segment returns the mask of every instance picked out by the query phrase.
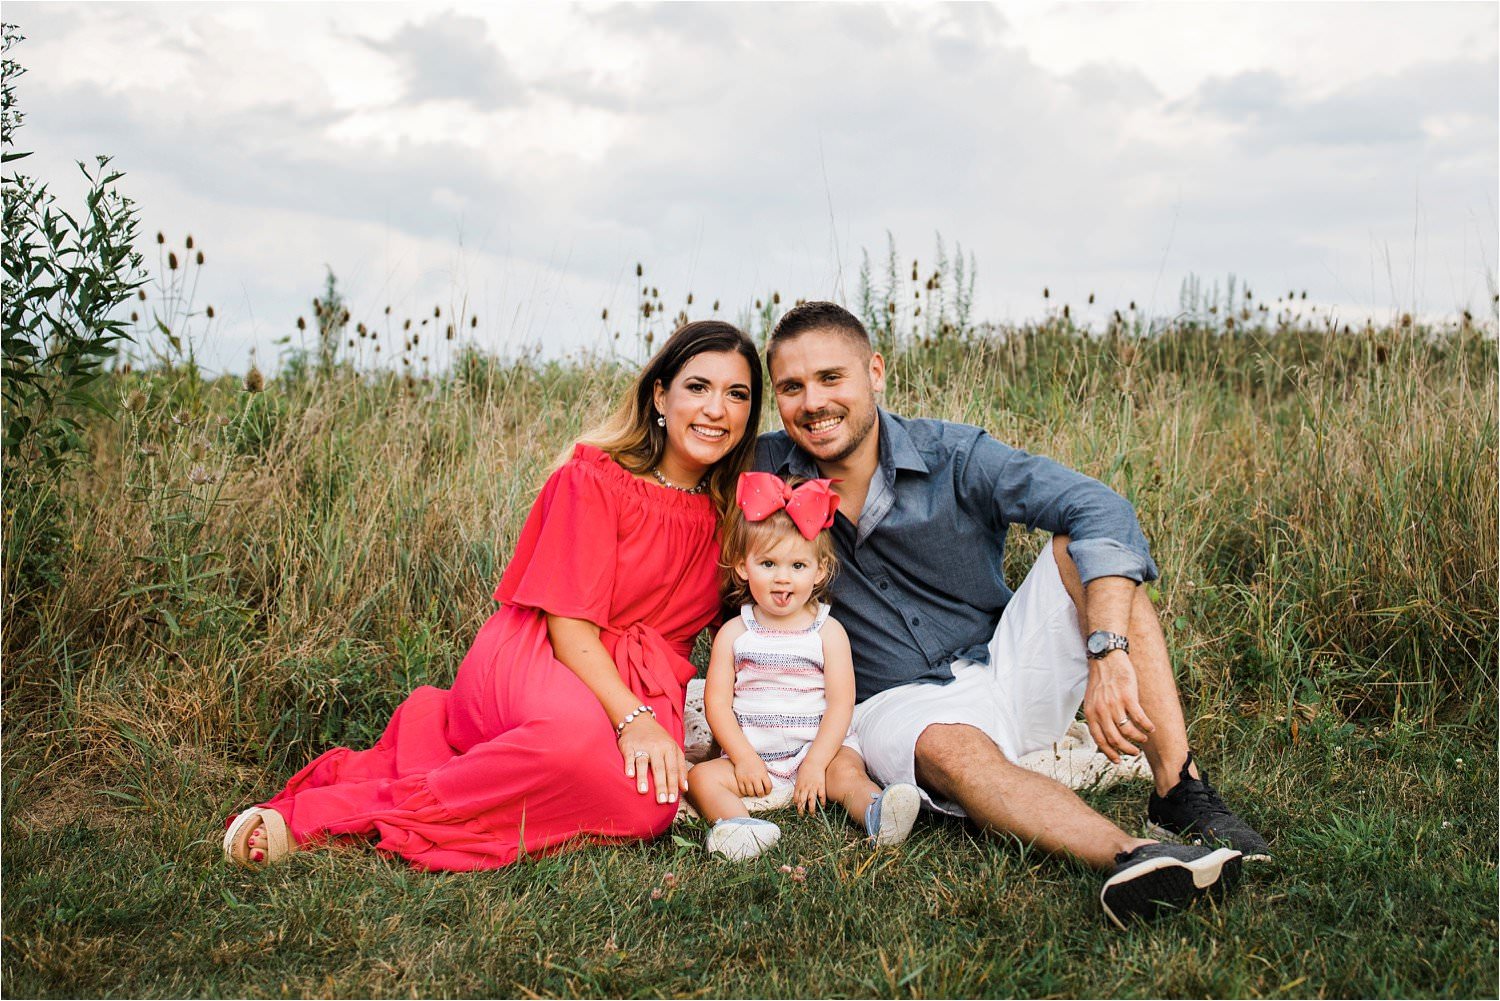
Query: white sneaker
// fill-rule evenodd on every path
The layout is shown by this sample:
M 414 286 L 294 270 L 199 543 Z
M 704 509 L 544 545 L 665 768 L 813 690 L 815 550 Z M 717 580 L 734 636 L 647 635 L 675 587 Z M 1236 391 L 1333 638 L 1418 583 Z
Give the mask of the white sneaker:
M 865 825 L 871 841 L 875 846 L 892 846 L 901 844 L 908 836 L 914 825 L 921 803 L 920 791 L 912 784 L 899 783 L 890 786 L 873 798 L 864 818 Z
M 755 858 L 776 844 L 782 834 L 779 826 L 771 822 L 749 817 L 724 818 L 715 823 L 708 834 L 705 845 L 708 852 L 735 861 Z

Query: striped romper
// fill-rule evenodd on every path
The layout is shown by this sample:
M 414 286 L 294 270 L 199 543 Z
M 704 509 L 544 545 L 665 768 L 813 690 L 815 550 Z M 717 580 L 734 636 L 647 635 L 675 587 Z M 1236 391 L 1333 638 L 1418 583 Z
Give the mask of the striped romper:
M 795 784 L 797 771 L 816 736 L 825 710 L 824 657 L 820 631 L 829 614 L 830 606 L 820 602 L 814 622 L 804 630 L 784 631 L 769 628 L 756 621 L 752 604 L 742 605 L 741 616 L 747 630 L 734 641 L 735 675 L 733 710 L 740 727 L 767 767 L 774 788 Z

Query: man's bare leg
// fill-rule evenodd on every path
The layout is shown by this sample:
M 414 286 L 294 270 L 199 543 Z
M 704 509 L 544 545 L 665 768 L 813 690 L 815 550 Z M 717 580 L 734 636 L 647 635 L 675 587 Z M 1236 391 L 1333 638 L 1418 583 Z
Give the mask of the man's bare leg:
M 1018 766 L 1006 759 L 996 744 L 978 728 L 962 724 L 936 724 L 926 728 L 917 741 L 915 752 L 917 781 L 936 799 L 957 802 L 974 822 L 985 829 L 1009 833 L 1048 852 L 1069 854 L 1096 868 L 1106 869 L 1114 864 L 1116 855 L 1152 842 L 1148 839 L 1133 838 L 1087 805 L 1073 791 L 1051 779 Z
M 1139 704 L 1155 727 L 1148 740 L 1137 743 L 1144 752 L 1151 767 L 1157 793 L 1164 796 L 1178 781 L 1189 752 L 1184 716 L 1159 616 L 1143 588 L 1137 587 L 1129 624 L 1129 658 L 1136 671 Z M 1082 630 L 1088 631 L 1087 604 L 1084 586 L 1074 563 L 1067 552 L 1068 536 L 1055 536 L 1052 542 L 1053 551 L 1064 586 L 1074 603 Z M 1190 775 L 1200 777 L 1195 765 L 1190 767 Z

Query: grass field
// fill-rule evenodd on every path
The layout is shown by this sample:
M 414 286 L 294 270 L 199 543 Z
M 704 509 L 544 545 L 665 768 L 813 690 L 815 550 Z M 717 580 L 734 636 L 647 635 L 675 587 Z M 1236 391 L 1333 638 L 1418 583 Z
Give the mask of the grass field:
M 446 684 L 480 623 L 531 499 L 553 458 L 629 381 L 628 365 L 458 357 L 452 375 L 426 381 L 293 365 L 257 393 L 178 364 L 110 376 L 118 416 L 91 424 L 91 460 L 58 486 L 8 475 L 4 510 L 3 991 L 8 996 L 1338 996 L 1495 996 L 1497 989 L 1497 355 L 1493 330 L 1396 326 L 1335 334 L 1303 323 L 1237 330 L 1189 323 L 1147 335 L 1084 336 L 1059 319 L 1037 326 L 905 338 L 891 359 L 891 409 L 970 422 L 1104 479 L 1134 501 L 1164 577 L 1156 585 L 1198 755 L 1226 796 L 1269 836 L 1276 854 L 1226 903 L 1120 934 L 1099 914 L 1096 874 L 951 822 L 924 819 L 902 849 L 872 853 L 840 815 L 785 820 L 786 836 L 769 856 L 738 867 L 706 860 L 692 826 L 650 845 L 582 850 L 491 873 L 426 875 L 352 848 L 304 853 L 269 871 L 232 870 L 219 859 L 221 818 L 266 794 L 322 748 L 371 742 L 400 698 L 418 683 Z M 1088 798 L 1130 831 L 1143 825 L 1146 787 L 1125 785 Z M 1017 534 L 1011 560 L 1017 572 L 1041 540 Z M 805 883 L 777 871 L 782 864 L 806 866 Z

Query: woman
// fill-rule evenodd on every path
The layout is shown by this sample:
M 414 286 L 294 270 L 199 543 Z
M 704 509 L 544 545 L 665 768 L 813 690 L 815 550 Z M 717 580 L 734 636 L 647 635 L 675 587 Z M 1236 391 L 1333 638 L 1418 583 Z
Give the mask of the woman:
M 369 750 L 331 749 L 294 776 L 279 795 L 233 819 L 223 841 L 227 858 L 249 865 L 275 861 L 294 848 L 336 837 L 368 838 L 420 869 L 465 870 L 499 867 L 579 838 L 624 840 L 656 837 L 670 825 L 686 782 L 682 721 L 685 685 L 696 673 L 687 658 L 696 635 L 717 617 L 717 517 L 734 503 L 736 477 L 750 463 L 762 399 L 760 364 L 752 341 L 730 324 L 706 320 L 681 327 L 648 364 L 613 417 L 581 440 L 545 484 L 523 528 L 515 553 L 494 596 L 503 604 L 481 629 L 449 690 L 419 687 L 398 707 L 381 739 Z

